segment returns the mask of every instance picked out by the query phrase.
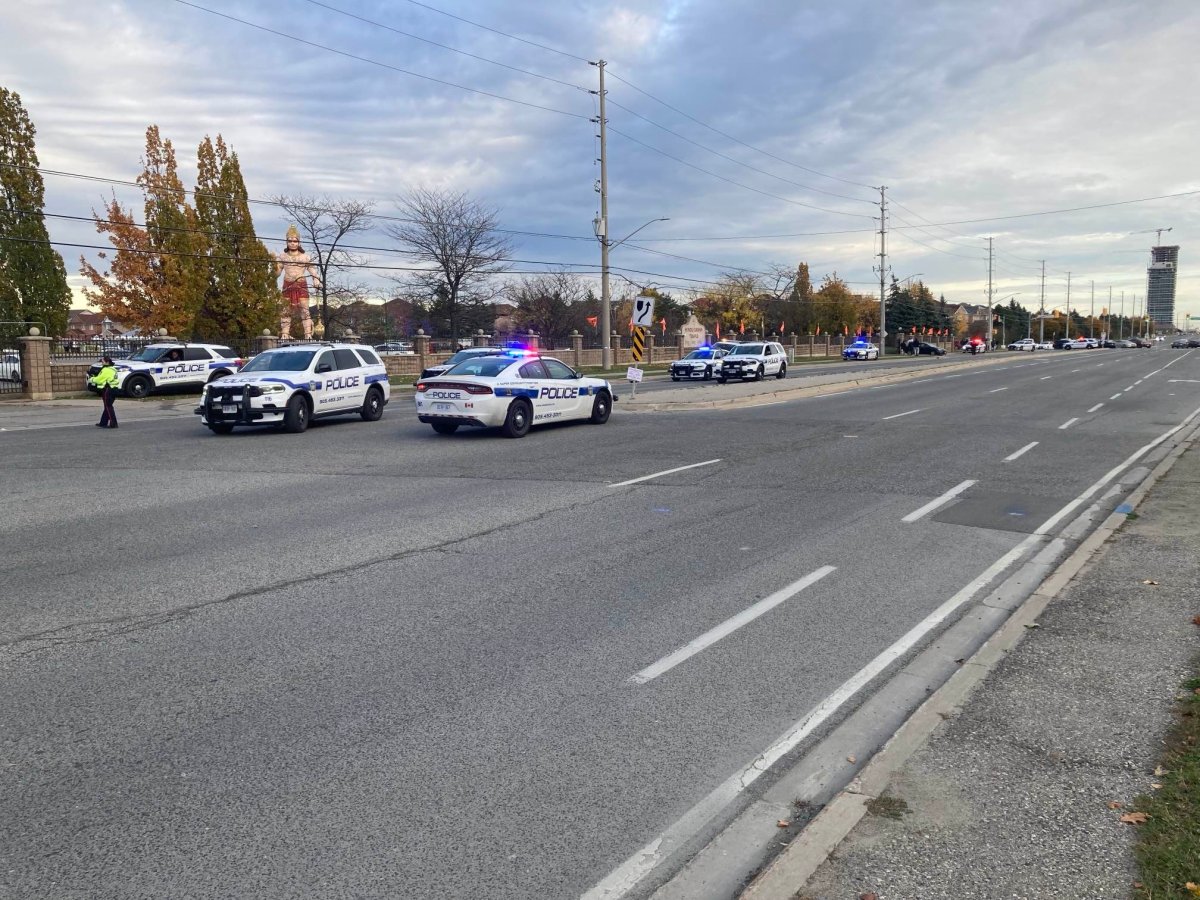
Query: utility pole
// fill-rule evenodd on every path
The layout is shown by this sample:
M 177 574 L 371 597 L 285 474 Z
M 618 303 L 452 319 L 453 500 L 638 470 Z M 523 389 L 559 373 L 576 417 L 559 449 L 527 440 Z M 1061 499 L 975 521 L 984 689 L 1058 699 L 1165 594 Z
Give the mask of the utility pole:
M 1044 343 L 1044 304 L 1045 282 L 1045 259 L 1041 261 L 1041 280 L 1040 297 L 1039 320 L 1039 343 Z
M 1070 339 L 1071 323 L 1071 309 L 1070 305 L 1071 285 L 1071 272 L 1067 271 L 1067 278 L 1066 303 L 1066 323 L 1065 327 L 1064 338 Z
M 1093 340 L 1095 338 L 1094 329 L 1095 324 L 1094 307 L 1094 280 L 1092 280 L 1090 292 L 1091 296 L 1090 319 L 1090 336 Z
M 987 345 L 989 350 L 992 350 L 993 340 L 993 323 L 995 315 L 993 297 L 993 237 L 988 237 L 988 305 L 989 311 L 987 333 Z
M 886 259 L 886 186 L 880 186 L 880 251 L 879 255 L 880 301 L 880 334 L 879 354 L 882 358 L 886 353 L 887 336 L 886 323 L 886 295 L 885 291 Z
M 1124 328 L 1124 317 L 1125 291 L 1121 291 L 1121 301 L 1119 325 L 1119 332 L 1118 339 L 1123 338 Z
M 1112 289 L 1110 285 L 1108 293 L 1108 305 L 1106 308 L 1107 316 L 1106 329 L 1105 334 L 1107 339 L 1112 340 L 1113 337 L 1111 331 L 1111 322 L 1113 306 L 1112 301 Z
M 607 371 L 612 367 L 611 328 L 611 299 L 609 265 L 609 233 L 607 207 L 606 99 L 605 80 L 606 61 L 602 59 L 595 63 L 599 71 L 599 114 L 598 118 L 600 150 L 600 177 L 598 189 L 600 196 L 600 213 L 595 225 L 595 233 L 601 244 L 601 252 L 602 288 L 600 326 L 601 334 L 601 358 L 602 368 Z

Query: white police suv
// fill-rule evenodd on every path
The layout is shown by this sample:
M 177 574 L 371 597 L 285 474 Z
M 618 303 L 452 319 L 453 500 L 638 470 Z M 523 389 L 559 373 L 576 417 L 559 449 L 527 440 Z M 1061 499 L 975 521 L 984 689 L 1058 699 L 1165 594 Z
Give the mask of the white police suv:
M 204 388 L 200 405 L 195 411 L 209 429 L 218 434 L 228 434 L 237 426 L 275 424 L 292 433 L 304 432 L 312 419 L 357 413 L 366 421 L 378 421 L 390 397 L 390 386 L 385 367 L 373 349 L 364 345 L 322 342 L 293 344 L 265 351 L 252 358 L 238 373 L 212 382 Z
M 701 346 L 691 351 L 682 358 L 671 363 L 670 368 L 670 376 L 673 381 L 697 379 L 709 380 L 720 370 L 722 358 L 726 355 L 726 350 L 708 346 Z
M 145 397 L 152 391 L 168 387 L 200 387 L 210 381 L 239 371 L 244 361 L 228 346 L 212 344 L 171 342 L 149 344 L 127 358 L 114 360 L 117 376 L 116 387 L 128 397 L 138 399 Z M 88 370 L 88 378 L 100 372 L 101 364 L 94 364 Z
M 747 342 L 736 344 L 721 361 L 718 373 L 718 382 L 723 384 L 730 379 L 746 379 L 761 380 L 767 375 L 773 375 L 779 379 L 785 378 L 787 373 L 787 357 L 782 345 L 776 342 Z
M 415 405 L 419 420 L 431 425 L 438 434 L 452 434 L 461 426 L 500 427 L 505 437 L 523 438 L 533 424 L 584 419 L 601 425 L 608 420 L 615 397 L 611 385 L 606 380 L 582 376 L 560 360 L 526 351 L 506 351 L 500 354 L 467 359 L 449 370 L 418 382 L 416 386 Z

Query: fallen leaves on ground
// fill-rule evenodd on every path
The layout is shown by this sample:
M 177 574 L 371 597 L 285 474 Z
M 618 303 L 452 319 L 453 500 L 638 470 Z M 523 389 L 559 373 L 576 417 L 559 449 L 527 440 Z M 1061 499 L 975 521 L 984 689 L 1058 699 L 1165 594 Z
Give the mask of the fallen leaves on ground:
M 1200 626 L 1200 615 L 1196 615 L 1198 616 L 1193 617 L 1192 622 L 1195 625 Z
M 789 820 L 783 819 L 779 819 L 777 822 L 777 827 L 781 828 L 785 828 L 790 827 L 791 823 Z
M 1189 881 L 1184 886 L 1186 890 L 1194 896 L 1200 897 L 1200 885 Z
M 859 900 L 878 900 L 878 895 L 874 892 L 868 892 L 859 895 Z
M 850 755 L 846 757 L 846 758 L 849 763 L 856 763 L 856 756 L 852 755 Z
M 1159 582 L 1151 579 L 1146 579 L 1141 582 L 1145 585 L 1159 585 Z
M 1161 777 L 1170 772 L 1160 765 L 1155 767 L 1153 774 L 1157 777 Z
M 1154 790 L 1160 790 L 1164 786 L 1160 783 L 1154 782 L 1156 783 L 1151 783 L 1150 787 Z
M 1106 804 L 1108 808 L 1114 810 L 1118 809 L 1122 807 L 1122 803 L 1115 801 L 1110 801 Z
M 1133 812 L 1122 815 L 1119 819 L 1121 823 L 1141 825 L 1145 823 L 1149 818 L 1148 814 L 1141 812 Z

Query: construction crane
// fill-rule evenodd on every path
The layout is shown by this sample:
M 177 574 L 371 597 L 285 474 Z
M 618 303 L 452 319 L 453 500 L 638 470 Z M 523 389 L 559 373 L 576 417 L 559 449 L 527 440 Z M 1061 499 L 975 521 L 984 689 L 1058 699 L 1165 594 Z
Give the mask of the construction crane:
M 1156 235 L 1156 246 L 1161 246 L 1161 234 L 1164 232 L 1169 232 L 1173 230 L 1172 226 L 1165 228 L 1151 229 L 1130 233 L 1134 235 L 1154 232 Z

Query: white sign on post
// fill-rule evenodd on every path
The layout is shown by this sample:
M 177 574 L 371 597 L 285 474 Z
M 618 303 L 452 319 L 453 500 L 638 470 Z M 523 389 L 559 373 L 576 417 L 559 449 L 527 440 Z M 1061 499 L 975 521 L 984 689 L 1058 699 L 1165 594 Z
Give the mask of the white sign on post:
M 683 345 L 684 349 L 693 349 L 700 346 L 704 341 L 706 334 L 706 329 L 693 314 L 681 328 L 683 339 Z
M 634 383 L 640 383 L 643 379 L 643 370 L 636 367 L 629 367 L 627 370 L 627 380 Z
M 638 326 L 646 328 L 650 327 L 653 318 L 654 306 L 654 298 L 649 296 L 638 296 L 635 299 L 633 310 L 632 321 L 633 326 Z

